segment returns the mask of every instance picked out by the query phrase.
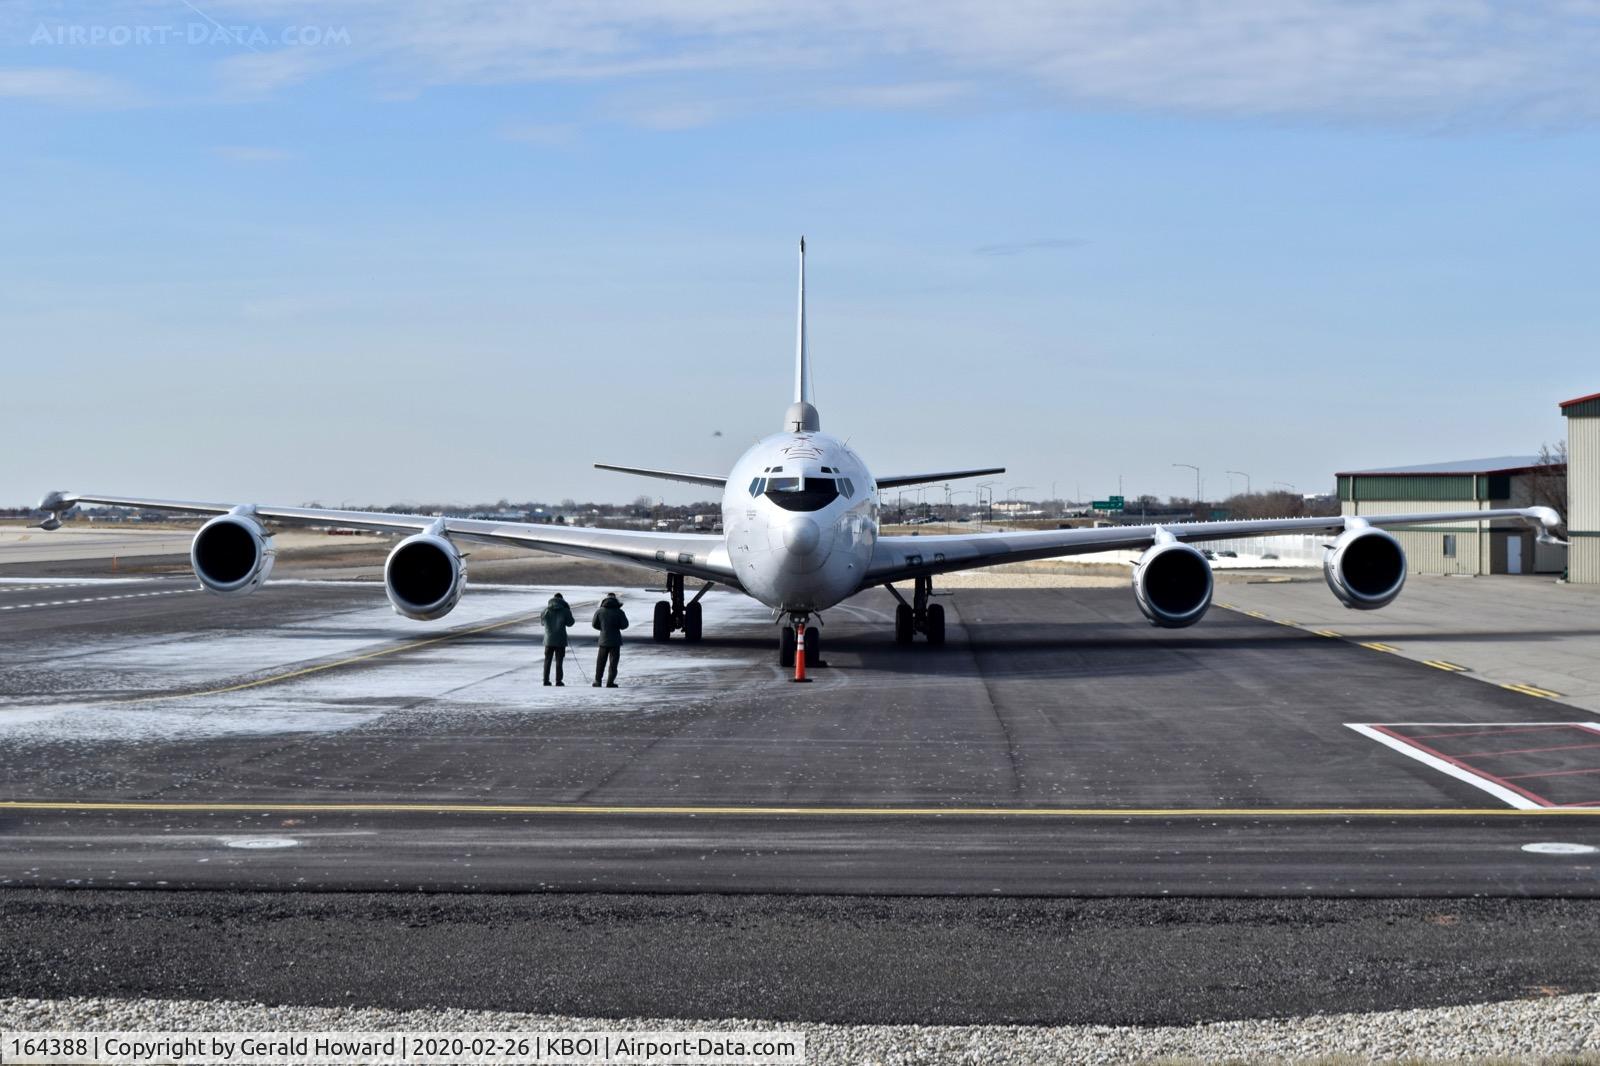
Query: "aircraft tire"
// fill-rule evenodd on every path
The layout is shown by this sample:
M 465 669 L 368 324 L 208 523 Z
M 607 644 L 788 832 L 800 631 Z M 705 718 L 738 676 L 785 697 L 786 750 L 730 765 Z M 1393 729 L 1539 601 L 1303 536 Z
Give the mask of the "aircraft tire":
M 696 601 L 685 605 L 684 631 L 686 640 L 690 642 L 699 642 L 702 637 L 702 605 Z
M 785 668 L 793 668 L 796 654 L 796 639 L 794 629 L 787 625 L 781 625 L 779 632 L 779 666 Z
M 671 629 L 671 605 L 666 599 L 657 602 L 654 608 L 652 637 L 655 642 L 666 642 L 670 639 Z
M 806 631 L 806 643 L 805 654 L 807 667 L 813 667 L 821 665 L 820 632 L 817 627 L 808 627 Z
M 904 604 L 899 604 L 896 609 L 895 616 L 895 640 L 897 644 L 908 645 L 912 643 L 914 633 L 913 614 L 912 609 Z
M 944 607 L 939 604 L 932 604 L 927 609 L 926 634 L 930 645 L 941 646 L 945 643 L 945 616 Z

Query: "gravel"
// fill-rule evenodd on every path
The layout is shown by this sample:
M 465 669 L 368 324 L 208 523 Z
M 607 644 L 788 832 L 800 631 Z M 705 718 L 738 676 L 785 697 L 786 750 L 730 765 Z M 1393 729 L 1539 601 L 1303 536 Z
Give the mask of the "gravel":
M 51 999 L 0 998 L 0 1030 L 204 1031 L 333 1031 L 798 1030 L 806 1033 L 809 1064 L 1030 1063 L 1109 1064 L 1161 1060 L 1308 1062 L 1369 1062 L 1506 1059 L 1519 1063 L 1600 1063 L 1600 994 L 1581 994 L 1452 1007 L 1156 1027 L 1102 1026 L 926 1026 L 791 1024 L 755 1020 L 605 1019 L 451 1009 L 399 1011 L 365 1008 L 278 1007 L 223 1001 L 79 998 Z

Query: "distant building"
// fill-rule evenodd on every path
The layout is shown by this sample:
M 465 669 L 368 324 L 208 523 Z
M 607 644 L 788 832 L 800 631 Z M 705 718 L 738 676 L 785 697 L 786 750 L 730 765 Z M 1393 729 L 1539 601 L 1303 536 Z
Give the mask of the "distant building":
M 1538 456 L 1520 455 L 1338 473 L 1337 482 L 1342 515 L 1486 510 L 1541 504 L 1540 482 L 1566 477 L 1565 465 L 1542 465 Z M 1519 520 L 1484 523 L 1445 523 L 1394 530 L 1414 573 L 1475 575 L 1535 573 L 1560 573 L 1566 566 L 1566 549 L 1536 543 L 1536 532 Z
M 1563 402 L 1560 407 L 1568 426 L 1568 535 L 1570 539 L 1568 577 L 1573 583 L 1600 584 L 1600 392 Z

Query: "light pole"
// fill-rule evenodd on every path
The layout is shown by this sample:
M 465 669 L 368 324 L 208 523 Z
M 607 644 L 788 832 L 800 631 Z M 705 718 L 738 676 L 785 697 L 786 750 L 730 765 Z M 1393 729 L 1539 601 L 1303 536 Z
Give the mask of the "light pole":
M 1172 465 L 1176 467 L 1182 467 L 1194 470 L 1196 481 L 1196 491 L 1194 501 L 1197 505 L 1201 502 L 1201 471 L 1199 467 L 1193 464 L 1183 463 L 1173 463 Z
M 987 490 L 988 498 L 988 502 L 984 521 L 992 525 L 992 516 L 993 486 L 997 483 L 994 481 L 985 481 L 977 484 L 977 488 L 981 490 Z
M 976 488 L 962 488 L 951 493 L 947 491 L 947 507 L 950 507 L 950 501 L 953 496 L 957 496 L 968 493 L 973 493 L 976 501 L 980 500 L 981 494 L 981 490 Z M 953 516 L 953 512 L 947 515 L 946 527 L 948 533 L 949 529 L 950 520 Z
M 1235 475 L 1242 476 L 1246 482 L 1246 495 L 1251 495 L 1251 484 L 1250 475 L 1244 472 L 1231 470 L 1225 471 L 1229 475 Z
M 1022 490 L 1035 488 L 1034 486 L 1024 485 L 1012 486 L 1007 491 L 1007 497 L 1008 503 L 1016 504 L 1015 493 Z M 1015 513 L 1013 510 L 1011 514 L 1014 522 L 1015 518 Z
M 1272 483 L 1276 486 L 1282 486 L 1292 493 L 1297 492 L 1296 486 L 1294 484 L 1282 481 L 1275 481 Z

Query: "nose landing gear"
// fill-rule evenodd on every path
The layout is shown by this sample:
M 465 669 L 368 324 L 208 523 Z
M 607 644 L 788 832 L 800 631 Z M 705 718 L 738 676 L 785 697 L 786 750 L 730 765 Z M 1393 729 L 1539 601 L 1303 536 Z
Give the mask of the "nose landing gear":
M 897 644 L 908 645 L 912 643 L 916 632 L 922 632 L 930 645 L 939 646 L 945 644 L 945 611 L 942 605 L 929 603 L 932 593 L 931 576 L 914 578 L 913 603 L 908 603 L 891 583 L 883 585 L 898 601 L 895 618 L 895 639 Z
M 808 626 L 808 614 L 801 612 L 791 612 L 789 622 L 779 630 L 779 665 L 785 668 L 794 667 L 796 681 L 806 681 L 805 670 L 809 667 L 818 667 L 827 665 L 821 658 L 820 631 L 816 626 Z
M 654 607 L 652 637 L 655 642 L 667 642 L 672 632 L 681 630 L 688 642 L 699 642 L 702 636 L 702 608 L 699 600 L 713 587 L 709 582 L 697 592 L 691 601 L 685 602 L 685 575 L 669 573 L 666 579 L 666 589 L 671 599 L 658 601 Z

